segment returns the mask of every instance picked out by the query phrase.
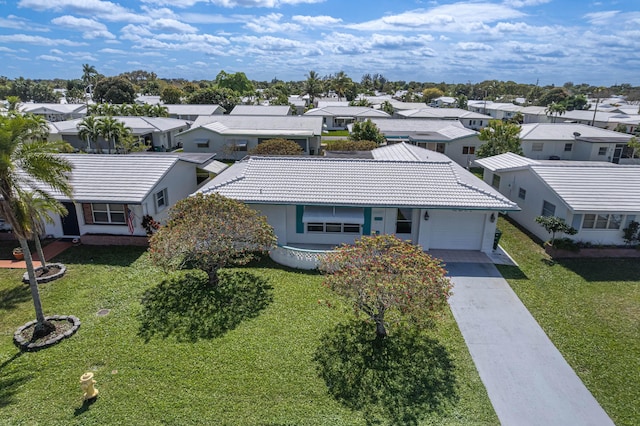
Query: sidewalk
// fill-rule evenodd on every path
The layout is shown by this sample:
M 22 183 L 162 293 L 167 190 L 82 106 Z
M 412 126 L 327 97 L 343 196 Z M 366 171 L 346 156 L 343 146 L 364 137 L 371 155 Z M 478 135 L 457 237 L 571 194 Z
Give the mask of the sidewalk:
M 562 356 L 492 263 L 447 263 L 447 269 L 454 284 L 453 295 L 449 301 L 453 313 L 496 412 L 502 425 L 530 426 L 561 426 L 587 425 L 600 426 L 614 425 L 611 420 Z
M 50 261 L 52 259 L 56 256 L 63 252 L 73 245 L 71 242 L 57 241 L 53 241 L 53 242 L 44 247 L 43 246 L 43 250 L 46 261 Z M 26 265 L 24 260 L 19 261 L 15 260 L 0 259 L 0 268 L 26 269 Z M 32 255 L 34 262 L 39 262 L 39 258 L 37 253 L 32 253 Z M 33 265 L 37 267 L 38 263 Z

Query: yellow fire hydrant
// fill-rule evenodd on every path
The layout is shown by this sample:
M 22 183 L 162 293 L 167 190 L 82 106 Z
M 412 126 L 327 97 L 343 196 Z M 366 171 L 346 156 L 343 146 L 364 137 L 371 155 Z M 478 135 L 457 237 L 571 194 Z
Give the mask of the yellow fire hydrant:
M 93 386 L 97 381 L 93 380 L 94 374 L 89 371 L 81 376 L 80 381 L 80 386 L 84 393 L 83 396 L 84 400 L 88 400 L 97 397 L 99 391 Z

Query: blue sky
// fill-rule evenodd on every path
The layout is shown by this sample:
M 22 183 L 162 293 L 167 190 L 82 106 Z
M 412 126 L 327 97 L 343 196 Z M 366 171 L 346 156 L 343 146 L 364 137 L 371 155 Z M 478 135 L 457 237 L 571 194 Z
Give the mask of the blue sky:
M 310 69 L 322 75 L 344 71 L 357 82 L 364 73 L 380 73 L 390 80 L 457 83 L 477 82 L 489 79 L 512 80 L 521 83 L 562 84 L 568 81 L 608 86 L 618 83 L 640 84 L 640 1 L 544 0 L 421 1 L 417 0 L 150 0 L 135 1 L 114 0 L 0 0 L 0 74 L 12 78 L 80 78 L 83 63 L 88 63 L 107 76 L 139 69 L 156 72 L 161 78 L 213 79 L 220 70 L 245 73 L 253 80 L 303 80 Z

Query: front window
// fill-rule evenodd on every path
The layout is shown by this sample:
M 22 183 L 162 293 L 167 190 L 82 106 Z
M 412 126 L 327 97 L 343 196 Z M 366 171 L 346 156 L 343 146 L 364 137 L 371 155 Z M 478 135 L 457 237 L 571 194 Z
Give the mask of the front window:
M 474 155 L 475 153 L 475 146 L 464 146 L 463 149 L 463 154 Z
M 494 173 L 493 176 L 492 182 L 492 186 L 497 189 L 499 189 L 500 185 L 500 180 L 501 180 L 500 176 Z
M 396 232 L 398 234 L 410 234 L 412 231 L 412 209 L 399 208 L 397 209 Z
M 600 147 L 598 153 L 599 156 L 602 156 L 607 154 L 607 147 Z
M 526 190 L 523 188 L 519 188 L 519 190 L 518 197 L 523 200 L 526 198 Z
M 91 204 L 92 208 L 93 221 L 94 223 L 117 224 L 126 224 L 125 213 L 124 204 L 115 204 L 97 203 Z
M 167 195 L 167 190 L 166 188 L 156 193 L 155 196 L 156 212 L 160 212 L 161 211 L 166 207 L 168 202 Z
M 364 210 L 361 208 L 335 207 L 323 206 L 305 206 L 302 218 L 301 218 L 306 227 L 307 233 L 337 233 L 360 234 L 364 223 Z
M 572 150 L 572 148 L 573 144 L 571 143 L 566 143 L 564 147 L 564 151 L 567 152 L 573 151 Z
M 543 206 L 541 214 L 543 216 L 554 216 L 556 207 L 555 205 L 546 201 L 543 201 Z
M 540 152 L 543 151 L 544 143 L 533 143 L 532 146 L 532 151 L 536 152 Z
M 623 215 L 615 214 L 585 214 L 582 225 L 582 229 L 620 229 L 623 219 Z
M 307 223 L 307 232 L 312 233 L 350 233 L 359 234 L 361 231 L 361 225 L 357 224 L 343 223 L 325 223 L 315 222 L 313 223 Z

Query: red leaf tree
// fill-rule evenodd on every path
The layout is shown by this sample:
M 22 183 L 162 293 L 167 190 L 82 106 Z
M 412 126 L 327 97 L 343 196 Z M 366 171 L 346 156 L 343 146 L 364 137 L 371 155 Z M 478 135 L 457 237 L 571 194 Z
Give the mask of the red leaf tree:
M 211 284 L 217 283 L 217 270 L 228 265 L 243 265 L 254 259 L 259 254 L 267 251 L 274 246 L 276 239 L 272 228 L 267 222 L 266 218 L 243 203 L 214 193 L 205 195 L 200 193 L 180 201 L 172 207 L 167 224 L 159 229 L 150 239 L 150 256 L 153 262 L 168 269 L 198 268 L 208 273 Z
M 418 246 L 407 241 L 403 241 L 392 235 L 380 235 L 378 236 L 364 236 L 352 245 L 343 245 L 327 255 L 321 262 L 319 269 L 326 274 L 325 285 L 351 302 L 357 314 L 363 313 L 376 324 L 376 335 L 381 339 L 387 336 L 387 322 L 404 320 L 412 323 L 427 325 L 431 323 L 435 315 L 444 308 L 450 294 L 452 285 L 440 260 L 431 257 Z

